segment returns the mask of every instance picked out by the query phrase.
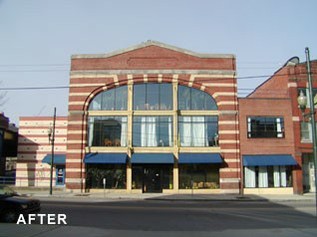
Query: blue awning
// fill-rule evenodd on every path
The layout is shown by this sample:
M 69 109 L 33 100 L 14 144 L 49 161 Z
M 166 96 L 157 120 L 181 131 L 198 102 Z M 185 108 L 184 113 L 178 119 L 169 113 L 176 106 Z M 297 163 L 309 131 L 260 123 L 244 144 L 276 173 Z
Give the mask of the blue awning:
M 223 161 L 219 153 L 180 153 L 179 156 L 179 163 L 182 164 L 200 164 L 215 163 L 219 163 L 217 164 L 223 163 Z
M 54 154 L 54 159 L 53 164 L 56 165 L 65 165 L 66 161 L 66 154 Z M 51 164 L 52 160 L 52 155 L 50 154 L 48 154 L 43 158 L 42 163 L 44 163 Z
M 131 163 L 134 164 L 174 164 L 174 157 L 172 153 L 134 153 L 132 156 Z
M 125 164 L 127 159 L 127 154 L 125 153 L 88 153 L 90 154 L 86 154 L 84 159 L 84 163 L 89 164 Z
M 278 154 L 276 155 L 243 155 L 243 166 L 288 166 L 297 165 L 297 163 L 294 158 L 290 155 L 284 154 Z

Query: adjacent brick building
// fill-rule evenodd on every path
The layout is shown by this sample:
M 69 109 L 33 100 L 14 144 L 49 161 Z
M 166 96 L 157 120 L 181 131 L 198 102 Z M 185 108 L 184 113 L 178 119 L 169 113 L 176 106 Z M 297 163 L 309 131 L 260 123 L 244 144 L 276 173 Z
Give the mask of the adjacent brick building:
M 240 139 L 242 162 L 241 167 L 244 167 L 244 191 L 247 193 L 257 193 L 288 192 L 300 194 L 306 191 L 314 191 L 313 166 L 311 128 L 307 119 L 304 119 L 298 105 L 297 100 L 300 90 L 306 94 L 307 80 L 306 62 L 300 64 L 298 58 L 292 58 L 271 77 L 257 88 L 246 98 L 239 99 Z M 252 167 L 253 171 L 248 170 L 248 166 L 244 161 L 248 164 L 248 159 L 267 159 L 268 163 Z M 311 61 L 313 81 L 313 87 L 317 89 L 317 61 Z M 246 172 L 256 173 L 250 175 L 257 177 L 257 180 L 253 180 L 253 184 L 246 184 Z M 263 176 L 265 168 L 268 172 Z M 279 163 L 273 160 L 279 158 Z M 317 91 L 314 89 L 314 98 Z M 262 178 L 258 178 L 261 172 Z M 261 185 L 260 179 L 264 180 Z

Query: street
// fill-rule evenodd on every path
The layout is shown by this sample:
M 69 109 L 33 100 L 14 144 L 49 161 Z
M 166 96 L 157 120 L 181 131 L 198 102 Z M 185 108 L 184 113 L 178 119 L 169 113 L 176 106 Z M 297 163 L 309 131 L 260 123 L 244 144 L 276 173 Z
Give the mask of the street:
M 176 201 L 141 200 L 132 201 L 114 200 L 115 201 L 97 202 L 71 202 L 43 201 L 41 213 L 50 214 L 66 214 L 67 218 L 67 226 L 28 225 L 14 225 L 18 228 L 25 231 L 22 236 L 34 236 L 26 233 L 31 228 L 43 228 L 39 232 L 45 236 L 54 236 L 43 233 L 50 232 L 57 234 L 73 233 L 75 236 L 75 231 L 80 231 L 79 236 L 123 236 L 128 234 L 131 236 L 140 236 L 143 232 L 147 236 L 252 236 L 299 236 L 316 236 L 317 232 L 317 220 L 315 216 L 315 202 L 290 202 L 274 203 L 262 201 Z M 2 232 L 3 236 L 11 236 L 6 235 Z
M 315 212 L 313 203 L 285 203 L 284 205 L 267 202 L 189 202 L 153 201 L 147 200 L 145 201 L 132 201 L 110 202 L 88 203 L 73 203 L 47 202 L 43 203 L 42 213 L 67 214 L 67 225 L 78 226 L 85 226 L 102 228 L 106 229 L 129 230 L 164 231 L 210 231 L 232 229 L 242 229 L 289 228 L 306 228 L 317 227 L 315 217 L 307 213 L 302 212 L 301 210 L 311 210 L 313 214 Z M 297 210 L 290 206 L 298 208 Z

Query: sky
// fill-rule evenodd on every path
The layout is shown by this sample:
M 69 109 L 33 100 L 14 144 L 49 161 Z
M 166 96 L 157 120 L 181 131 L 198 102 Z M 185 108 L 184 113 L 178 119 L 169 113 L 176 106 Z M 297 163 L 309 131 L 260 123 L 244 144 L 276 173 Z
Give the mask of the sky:
M 107 53 L 139 44 L 148 40 L 157 41 L 199 53 L 234 54 L 237 60 L 238 88 L 239 96 L 244 97 L 267 78 L 258 76 L 271 75 L 293 56 L 298 56 L 301 62 L 305 61 L 305 47 L 309 47 L 311 59 L 317 59 L 317 0 L 311 0 L 187 0 L 39 0 L 0 0 L 0 108 L 10 120 L 18 126 L 19 116 L 52 116 L 56 106 L 58 116 L 67 116 L 68 89 L 22 89 L 26 87 L 43 87 L 68 86 L 71 54 L 94 54 Z

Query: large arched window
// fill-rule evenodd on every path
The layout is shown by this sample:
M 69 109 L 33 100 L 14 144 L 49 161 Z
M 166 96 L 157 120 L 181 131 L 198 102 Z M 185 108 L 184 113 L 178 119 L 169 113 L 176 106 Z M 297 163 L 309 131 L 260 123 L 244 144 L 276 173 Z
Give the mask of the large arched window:
M 89 108 L 89 110 L 127 110 L 127 86 L 124 86 L 104 91 L 98 94 L 91 102 Z
M 89 106 L 89 114 L 87 123 L 88 127 L 88 131 L 87 140 L 88 146 L 103 147 L 125 147 L 131 144 L 135 147 L 172 147 L 176 143 L 183 147 L 199 147 L 218 146 L 218 119 L 217 106 L 215 100 L 207 93 L 193 88 L 177 85 L 170 83 L 144 83 L 118 87 L 97 94 L 92 100 Z M 178 122 L 177 130 L 174 130 L 174 121 Z M 172 106 L 177 102 L 178 106 L 178 111 Z M 177 142 L 173 132 L 177 132 Z M 134 93 L 128 93 L 128 86 L 130 91 Z
M 217 110 L 217 106 L 215 100 L 208 94 L 207 93 L 194 88 L 183 86 L 179 86 L 178 89 L 178 109 L 181 110 Z

